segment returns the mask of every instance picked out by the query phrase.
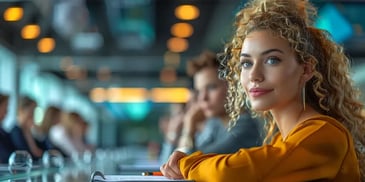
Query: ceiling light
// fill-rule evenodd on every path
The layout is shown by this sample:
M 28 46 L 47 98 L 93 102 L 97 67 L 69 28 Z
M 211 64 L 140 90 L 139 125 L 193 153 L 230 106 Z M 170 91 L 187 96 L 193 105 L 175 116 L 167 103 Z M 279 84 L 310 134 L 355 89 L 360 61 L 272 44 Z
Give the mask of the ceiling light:
M 172 83 L 176 81 L 177 79 L 177 74 L 175 69 L 174 68 L 166 67 L 167 68 L 163 68 L 160 73 L 160 81 L 163 83 Z
M 175 15 L 178 19 L 185 20 L 193 20 L 199 17 L 199 10 L 196 6 L 192 5 L 179 5 L 175 10 Z
M 21 35 L 23 39 L 34 39 L 38 37 L 40 33 L 40 29 L 39 25 L 34 24 L 30 24 L 25 26 L 24 26 L 21 31 Z
M 188 41 L 186 39 L 174 37 L 172 38 L 170 38 L 167 42 L 167 46 L 169 50 L 169 51 L 174 52 L 183 52 L 187 50 L 189 45 L 188 46 Z
M 153 88 L 151 91 L 151 98 L 153 102 L 162 103 L 186 103 L 188 100 L 190 96 L 190 92 L 189 89 L 185 88 L 180 88 L 174 87 L 176 88 Z
M 54 39 L 50 37 L 45 37 L 47 38 L 43 38 L 39 40 L 38 45 L 38 51 L 41 53 L 48 53 L 52 51 L 53 50 L 54 50 L 56 44 Z
M 11 7 L 7 9 L 6 9 L 3 16 L 4 16 L 4 20 L 7 21 L 20 21 L 18 20 L 22 19 L 23 15 L 23 8 L 19 7 Z
M 87 78 L 87 71 L 79 66 L 77 65 L 73 65 L 68 68 L 65 73 L 67 78 L 71 80 L 82 80 Z
M 89 94 L 90 99 L 94 102 L 102 102 L 106 101 L 107 97 L 107 93 L 106 89 L 102 88 L 95 88 L 90 91 L 90 96 Z
M 101 67 L 103 68 L 99 68 L 97 72 L 97 76 L 98 80 L 103 81 L 107 81 L 111 79 L 111 73 L 110 69 L 106 67 Z
M 107 91 L 108 101 L 111 102 L 145 102 L 148 98 L 148 91 L 144 88 L 109 88 Z
M 176 68 L 179 67 L 180 62 L 181 58 L 180 59 L 180 54 L 168 51 L 166 51 L 164 55 L 164 62 L 166 66 L 171 66 Z
M 191 25 L 188 23 L 178 23 L 174 24 L 171 28 L 171 34 L 177 37 L 181 38 L 185 38 L 190 37 L 193 33 L 194 30 L 193 29 L 192 25 Z

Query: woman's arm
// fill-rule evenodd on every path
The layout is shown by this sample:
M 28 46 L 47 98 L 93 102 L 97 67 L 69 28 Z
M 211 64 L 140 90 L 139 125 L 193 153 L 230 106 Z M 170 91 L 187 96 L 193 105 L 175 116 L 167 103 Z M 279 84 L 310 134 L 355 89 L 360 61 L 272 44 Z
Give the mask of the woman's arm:
M 169 169 L 175 169 L 177 163 L 183 177 L 187 179 L 192 179 L 196 181 L 208 181 L 212 182 L 217 181 L 263 181 L 267 180 L 288 181 L 308 181 L 322 179 L 331 179 L 335 178 L 340 169 L 348 150 L 348 137 L 347 133 L 323 121 L 313 121 L 308 125 L 298 128 L 292 132 L 284 143 L 280 137 L 276 137 L 272 145 L 247 149 L 242 149 L 233 154 L 204 154 L 197 152 L 191 155 L 185 157 L 175 154 L 171 157 L 181 157 L 175 160 L 179 162 L 173 162 L 169 161 L 163 168 L 167 174 L 172 174 L 172 177 L 179 177 L 179 173 L 169 173 Z M 357 161 L 355 160 L 349 163 L 347 170 L 351 170 L 356 169 Z

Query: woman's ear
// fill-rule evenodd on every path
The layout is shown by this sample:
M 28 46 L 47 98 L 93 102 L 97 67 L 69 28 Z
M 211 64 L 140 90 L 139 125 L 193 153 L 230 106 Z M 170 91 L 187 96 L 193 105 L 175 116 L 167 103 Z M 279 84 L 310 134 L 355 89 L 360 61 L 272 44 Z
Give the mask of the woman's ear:
M 314 68 L 313 69 L 312 64 L 308 63 L 303 63 L 303 70 L 302 79 L 303 79 L 302 81 L 306 82 L 310 80 L 313 76 Z

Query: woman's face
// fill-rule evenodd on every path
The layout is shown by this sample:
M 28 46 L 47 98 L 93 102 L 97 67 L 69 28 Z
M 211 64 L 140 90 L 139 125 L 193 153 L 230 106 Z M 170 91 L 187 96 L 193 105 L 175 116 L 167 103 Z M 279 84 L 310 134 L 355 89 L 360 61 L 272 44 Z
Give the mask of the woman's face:
M 303 81 L 302 76 L 304 73 L 304 67 L 297 62 L 295 53 L 291 48 L 286 40 L 272 35 L 270 31 L 264 30 L 260 30 L 249 33 L 243 43 L 240 58 L 241 75 L 240 77 L 242 85 L 250 101 L 253 110 L 260 111 L 265 111 L 273 109 L 282 109 L 286 107 L 292 106 L 292 104 L 301 104 L 301 92 Z
M 225 81 L 218 79 L 218 70 L 214 68 L 205 68 L 197 72 L 194 76 L 194 87 L 196 91 L 196 97 L 200 107 L 201 107 L 207 117 L 217 117 L 222 116 L 226 114 L 224 106 L 226 102 L 227 89 L 227 85 Z
M 34 112 L 37 106 L 36 104 L 32 104 L 28 106 L 27 106 L 19 111 L 18 116 L 19 114 L 19 118 L 18 121 L 21 126 L 26 126 L 24 127 L 31 128 L 34 124 Z

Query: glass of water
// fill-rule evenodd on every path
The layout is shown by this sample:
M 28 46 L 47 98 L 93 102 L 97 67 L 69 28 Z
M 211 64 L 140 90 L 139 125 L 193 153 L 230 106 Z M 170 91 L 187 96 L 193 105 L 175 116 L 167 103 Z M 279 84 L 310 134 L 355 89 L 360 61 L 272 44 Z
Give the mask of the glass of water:
M 61 152 L 57 150 L 52 149 L 44 152 L 42 158 L 42 162 L 45 167 L 56 168 L 62 168 L 64 165 L 64 158 Z
M 33 161 L 31 155 L 30 156 L 29 152 L 22 150 L 17 150 L 12 153 L 9 158 L 8 163 L 9 166 L 8 167 L 10 173 L 12 174 L 25 173 L 29 173 L 31 170 L 33 163 Z

